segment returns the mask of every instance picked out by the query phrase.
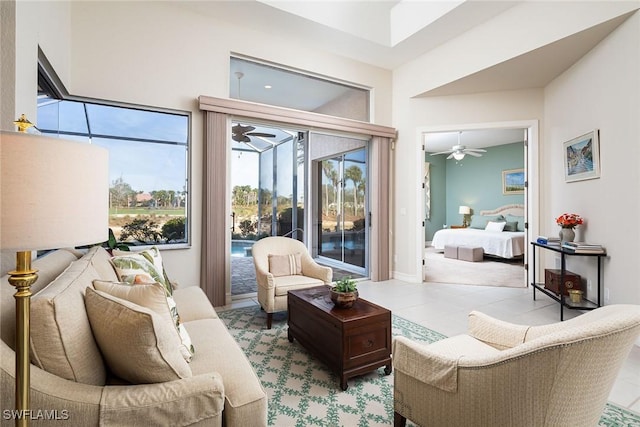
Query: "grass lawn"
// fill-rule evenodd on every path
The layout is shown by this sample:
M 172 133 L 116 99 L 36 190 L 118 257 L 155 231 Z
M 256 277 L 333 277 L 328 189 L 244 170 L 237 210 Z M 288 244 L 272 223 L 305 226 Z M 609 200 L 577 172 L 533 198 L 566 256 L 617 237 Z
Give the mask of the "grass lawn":
M 177 208 L 169 208 L 161 209 L 151 208 L 137 207 L 135 208 L 110 208 L 109 213 L 110 216 L 115 215 L 128 215 L 132 216 L 143 215 L 157 215 L 162 216 L 166 215 L 177 216 L 185 216 L 185 207 Z

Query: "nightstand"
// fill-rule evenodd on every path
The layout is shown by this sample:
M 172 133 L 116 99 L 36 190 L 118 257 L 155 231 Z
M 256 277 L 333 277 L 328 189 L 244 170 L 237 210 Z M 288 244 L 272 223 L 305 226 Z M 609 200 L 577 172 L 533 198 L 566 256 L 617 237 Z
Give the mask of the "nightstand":
M 467 228 L 466 226 L 462 225 L 453 225 L 449 227 L 452 229 L 456 229 Z

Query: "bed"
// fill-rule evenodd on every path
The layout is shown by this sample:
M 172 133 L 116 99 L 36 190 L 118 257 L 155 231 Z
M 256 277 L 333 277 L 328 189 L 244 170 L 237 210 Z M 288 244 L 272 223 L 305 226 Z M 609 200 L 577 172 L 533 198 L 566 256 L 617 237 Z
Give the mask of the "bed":
M 483 210 L 477 215 L 473 214 L 470 228 L 444 229 L 435 232 L 431 245 L 438 251 L 443 251 L 445 246 L 465 246 L 482 247 L 485 255 L 509 259 L 524 256 L 525 246 L 524 215 L 524 206 L 519 204 L 511 204 L 492 210 Z M 510 230 L 514 229 L 515 222 L 515 231 L 486 231 L 483 226 L 489 221 L 496 222 L 504 222 L 509 225 Z

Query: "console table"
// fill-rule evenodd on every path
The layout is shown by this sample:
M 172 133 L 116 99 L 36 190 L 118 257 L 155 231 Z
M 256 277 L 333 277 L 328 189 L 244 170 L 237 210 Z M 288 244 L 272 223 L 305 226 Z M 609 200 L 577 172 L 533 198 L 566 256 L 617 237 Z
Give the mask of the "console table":
M 602 258 L 606 257 L 606 253 L 575 253 L 571 251 L 565 250 L 559 245 L 552 245 L 535 242 L 530 242 L 533 247 L 532 254 L 532 266 L 533 270 L 532 277 L 533 299 L 536 300 L 536 290 L 540 291 L 560 304 L 560 320 L 563 321 L 563 310 L 565 307 L 569 309 L 588 310 L 592 310 L 601 307 L 601 290 L 602 282 L 601 278 L 602 266 Z M 572 302 L 568 296 L 564 296 L 564 277 L 566 269 L 566 256 L 595 257 L 597 262 L 597 296 L 596 301 L 587 300 L 584 296 L 581 302 Z M 547 250 L 559 253 L 561 258 L 560 279 L 560 283 L 559 296 L 544 287 L 544 283 L 540 283 L 536 282 L 536 247 L 542 250 Z

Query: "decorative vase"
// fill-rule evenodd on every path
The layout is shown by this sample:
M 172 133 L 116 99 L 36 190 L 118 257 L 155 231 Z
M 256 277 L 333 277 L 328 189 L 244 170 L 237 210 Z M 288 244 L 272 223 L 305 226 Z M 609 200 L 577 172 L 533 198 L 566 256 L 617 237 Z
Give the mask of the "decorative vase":
M 564 228 L 564 227 L 560 229 L 559 236 L 561 240 L 561 242 L 570 242 L 574 241 L 575 237 L 575 233 L 573 229 L 574 228 Z
M 348 292 L 339 292 L 331 290 L 330 295 L 331 300 L 337 308 L 351 308 L 355 302 L 358 298 L 358 291 Z

